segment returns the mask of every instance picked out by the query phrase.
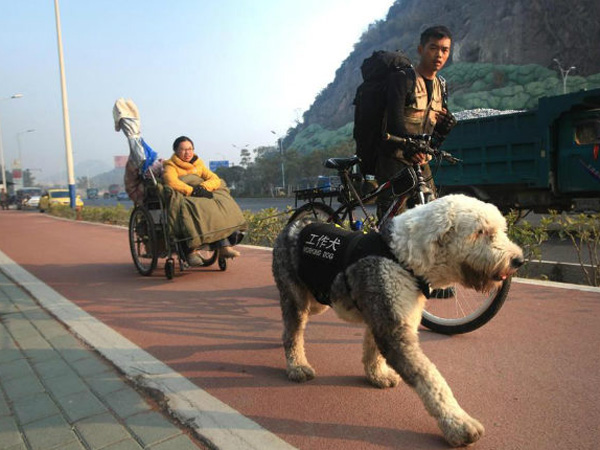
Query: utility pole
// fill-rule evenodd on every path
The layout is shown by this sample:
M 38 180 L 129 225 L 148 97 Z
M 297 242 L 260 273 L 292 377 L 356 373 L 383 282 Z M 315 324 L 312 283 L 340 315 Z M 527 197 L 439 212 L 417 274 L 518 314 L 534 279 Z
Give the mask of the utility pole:
M 6 192 L 8 193 L 8 188 L 6 178 L 6 169 L 4 156 L 4 152 L 2 144 L 2 138 L 1 127 L 0 129 L 0 163 L 2 166 L 2 184 Z M 18 93 L 6 98 L 0 98 L 0 101 L 4 100 L 17 99 L 23 97 L 23 94 Z
M 60 78 L 62 97 L 63 119 L 67 167 L 68 185 L 70 197 L 70 205 L 73 210 L 76 206 L 76 191 L 74 171 L 73 156 L 71 139 L 70 124 L 67 96 L 66 82 L 62 41 L 60 21 L 60 16 L 58 0 L 54 0 L 55 10 L 55 15 L 57 34 L 57 39 L 60 74 Z
M 285 177 L 284 162 L 284 158 L 282 142 L 282 138 L 280 136 L 277 140 L 279 153 L 280 153 L 281 161 L 282 184 L 282 188 L 285 194 L 286 191 L 285 188 Z M 277 136 L 277 134 L 275 131 L 271 130 L 271 134 L 272 133 Z

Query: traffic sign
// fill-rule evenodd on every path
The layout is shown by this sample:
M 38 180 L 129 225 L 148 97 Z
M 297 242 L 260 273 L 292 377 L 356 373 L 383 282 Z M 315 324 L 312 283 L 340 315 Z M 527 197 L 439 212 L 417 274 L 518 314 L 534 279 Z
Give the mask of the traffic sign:
M 214 172 L 218 167 L 229 167 L 229 161 L 227 160 L 219 160 L 215 161 L 209 161 L 209 169 Z

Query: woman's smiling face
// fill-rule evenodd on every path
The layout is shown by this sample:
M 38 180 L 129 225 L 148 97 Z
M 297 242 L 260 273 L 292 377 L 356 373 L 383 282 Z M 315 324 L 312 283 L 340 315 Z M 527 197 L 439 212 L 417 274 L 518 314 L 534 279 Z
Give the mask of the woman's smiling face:
M 184 162 L 190 162 L 194 155 L 194 149 L 193 144 L 189 141 L 182 141 L 179 145 L 176 151 L 176 155 Z

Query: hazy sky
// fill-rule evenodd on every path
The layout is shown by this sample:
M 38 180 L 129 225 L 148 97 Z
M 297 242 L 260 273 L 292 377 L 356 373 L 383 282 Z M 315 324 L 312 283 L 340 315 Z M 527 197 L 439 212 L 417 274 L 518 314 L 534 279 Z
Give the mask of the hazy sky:
M 114 131 L 111 108 L 118 97 L 132 98 L 140 108 L 143 137 L 163 157 L 170 157 L 173 138 L 183 134 L 192 138 L 201 157 L 206 160 L 227 159 L 238 163 L 240 148 L 275 144 L 276 137 L 271 130 L 282 136 L 310 105 L 319 91 L 334 79 L 335 72 L 370 23 L 383 18 L 394 0 L 59 0 L 72 138 L 75 164 L 88 160 L 100 160 L 112 166 L 113 156 L 129 153 L 125 135 Z M 66 163 L 53 0 L 0 0 L 0 99 L 22 92 L 24 98 L 0 101 L 0 116 L 6 164 L 10 168 L 17 155 L 20 140 L 24 168 L 43 170 L 32 174 L 40 179 L 65 169 Z

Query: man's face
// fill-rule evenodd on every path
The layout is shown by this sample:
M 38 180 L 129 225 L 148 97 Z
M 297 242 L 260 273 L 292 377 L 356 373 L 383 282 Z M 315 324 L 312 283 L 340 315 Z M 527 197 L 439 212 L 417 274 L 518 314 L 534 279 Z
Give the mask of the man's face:
M 425 46 L 419 45 L 418 50 L 421 60 L 421 65 L 426 69 L 433 72 L 436 72 L 442 69 L 446 62 L 450 54 L 451 41 L 449 38 L 435 39 L 430 38 Z

